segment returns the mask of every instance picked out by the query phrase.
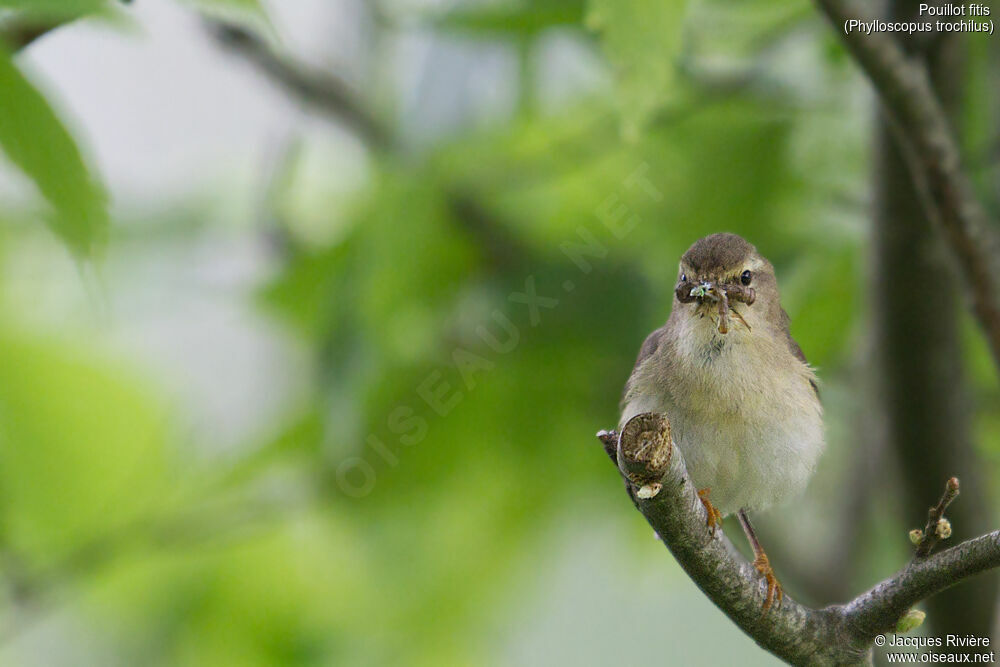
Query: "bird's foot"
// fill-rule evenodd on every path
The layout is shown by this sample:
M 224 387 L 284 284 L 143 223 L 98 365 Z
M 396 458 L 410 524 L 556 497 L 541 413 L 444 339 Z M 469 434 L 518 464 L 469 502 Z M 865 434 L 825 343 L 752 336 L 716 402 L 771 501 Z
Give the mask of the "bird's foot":
M 766 614 L 776 599 L 779 609 L 783 598 L 783 591 L 781 586 L 775 576 L 767 555 L 762 552 L 755 559 L 753 565 L 764 577 L 767 583 L 767 593 L 763 607 L 762 614 Z
M 706 524 L 713 536 L 722 523 L 722 514 L 711 502 L 708 497 L 711 491 L 710 487 L 698 491 L 697 494 L 707 513 L 707 519 Z

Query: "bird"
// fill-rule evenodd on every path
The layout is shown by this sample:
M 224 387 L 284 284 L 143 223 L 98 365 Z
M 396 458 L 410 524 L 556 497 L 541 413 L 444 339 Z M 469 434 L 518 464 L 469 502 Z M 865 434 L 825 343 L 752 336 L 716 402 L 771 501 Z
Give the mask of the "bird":
M 735 512 L 753 550 L 755 567 L 767 583 L 763 612 L 782 600 L 783 590 L 749 520 L 749 512 L 758 512 L 802 494 L 824 448 L 823 416 L 816 373 L 791 335 L 790 320 L 781 303 L 774 267 L 753 245 L 735 233 L 716 233 L 698 240 L 681 256 L 671 312 L 665 324 L 651 333 L 643 343 L 623 394 L 620 428 L 635 415 L 650 412 L 664 413 L 669 419 L 675 445 L 682 451 L 689 475 L 708 514 L 707 525 L 713 535 L 724 517 Z

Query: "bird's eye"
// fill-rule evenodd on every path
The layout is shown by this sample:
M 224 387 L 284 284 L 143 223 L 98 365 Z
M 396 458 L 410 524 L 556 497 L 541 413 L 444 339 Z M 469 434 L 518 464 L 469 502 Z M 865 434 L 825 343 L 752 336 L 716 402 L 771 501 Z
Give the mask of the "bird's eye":
M 682 273 L 680 277 L 680 281 L 682 282 L 686 282 L 687 281 L 687 277 L 686 274 Z
M 746 269 L 741 275 L 741 283 L 745 286 L 749 286 L 752 279 L 752 275 L 750 271 Z

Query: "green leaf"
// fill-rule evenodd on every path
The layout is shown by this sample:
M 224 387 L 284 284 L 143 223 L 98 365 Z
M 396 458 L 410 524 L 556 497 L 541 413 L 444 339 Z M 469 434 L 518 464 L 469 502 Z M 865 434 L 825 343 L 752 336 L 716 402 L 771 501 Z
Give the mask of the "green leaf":
M 683 24 L 687 4 L 685 0 L 589 0 L 586 22 L 588 27 L 598 32 L 606 54 L 614 68 L 618 89 L 618 100 L 626 136 L 635 136 L 652 114 L 669 100 L 675 76 L 675 60 L 681 49 Z
M 3 102 L 0 106 L 0 147 L 10 160 L 30 178 L 56 212 L 49 222 L 53 230 L 79 257 L 91 257 L 105 239 L 109 222 L 105 192 L 86 166 L 74 140 L 43 96 L 18 69 L 7 54 L 0 52 L 0 86 Z
M 0 513 L 4 539 L 27 555 L 41 559 L 56 558 L 79 545 L 123 525 L 162 501 L 167 470 L 166 443 L 166 416 L 153 397 L 128 369 L 116 368 L 117 364 L 78 348 L 50 342 L 38 343 L 23 335 L 0 331 Z
M 495 2 L 477 6 L 461 6 L 445 13 L 433 20 L 434 25 L 449 31 L 479 35 L 504 35 L 522 37 L 530 37 L 550 28 L 562 26 L 579 26 L 584 17 L 584 4 L 582 0 L 545 0 L 533 2 L 499 3 Z
M 0 0 L 0 8 L 11 9 L 28 13 L 33 17 L 62 18 L 74 17 L 95 12 L 107 6 L 105 0 Z

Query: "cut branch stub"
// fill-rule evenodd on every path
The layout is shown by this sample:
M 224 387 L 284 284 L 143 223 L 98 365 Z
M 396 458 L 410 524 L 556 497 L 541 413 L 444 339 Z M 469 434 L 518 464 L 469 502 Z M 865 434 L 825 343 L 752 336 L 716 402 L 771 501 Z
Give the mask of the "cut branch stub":
M 629 481 L 650 495 L 639 493 L 640 497 L 650 497 L 658 492 L 658 485 L 668 468 L 672 453 L 671 428 L 668 420 L 665 415 L 656 413 L 643 413 L 635 416 L 625 424 L 618 439 L 617 460 L 619 468 Z
M 705 510 L 686 471 L 682 450 L 673 451 L 669 422 L 664 415 L 645 413 L 630 419 L 619 436 L 613 431 L 601 431 L 598 436 L 626 482 L 627 490 L 635 505 L 684 570 L 712 602 L 763 648 L 793 665 L 872 665 L 871 648 L 878 635 L 914 625 L 919 613 L 910 612 L 916 603 L 974 575 L 1000 566 L 1000 530 L 961 543 L 949 549 L 916 560 L 847 603 L 819 609 L 808 608 L 786 596 L 781 607 L 770 609 L 765 617 L 761 612 L 762 581 L 757 569 L 738 554 L 721 530 L 713 535 L 707 530 Z M 941 513 L 958 492 L 958 481 L 950 478 L 941 504 Z

